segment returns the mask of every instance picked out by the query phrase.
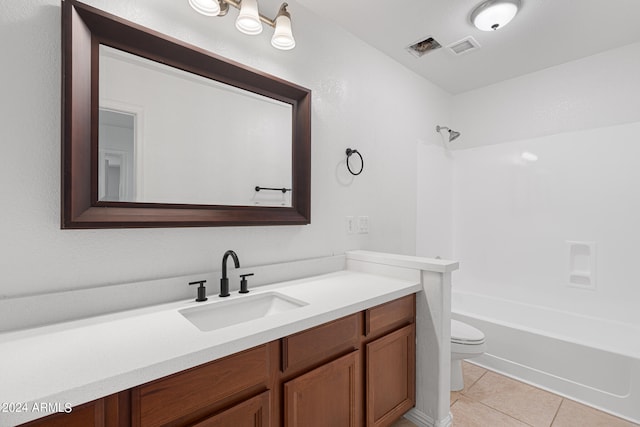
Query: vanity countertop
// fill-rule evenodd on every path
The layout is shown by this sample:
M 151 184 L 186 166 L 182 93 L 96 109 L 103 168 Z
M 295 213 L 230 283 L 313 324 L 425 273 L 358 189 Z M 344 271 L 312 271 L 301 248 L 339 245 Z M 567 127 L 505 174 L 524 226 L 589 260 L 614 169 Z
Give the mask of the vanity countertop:
M 0 413 L 0 426 L 14 425 L 47 415 L 32 412 L 33 405 L 42 403 L 74 406 L 274 340 L 395 299 L 422 290 L 419 280 L 406 280 L 347 270 L 255 288 L 248 296 L 275 291 L 285 296 L 306 302 L 305 306 L 266 317 L 207 332 L 203 332 L 180 314 L 179 310 L 211 304 L 224 304 L 247 296 L 236 293 L 225 299 L 217 298 L 215 286 L 209 287 L 209 300 L 201 303 L 189 300 L 111 314 L 36 328 L 0 334 L 0 404 L 24 405 L 27 411 L 6 411 Z

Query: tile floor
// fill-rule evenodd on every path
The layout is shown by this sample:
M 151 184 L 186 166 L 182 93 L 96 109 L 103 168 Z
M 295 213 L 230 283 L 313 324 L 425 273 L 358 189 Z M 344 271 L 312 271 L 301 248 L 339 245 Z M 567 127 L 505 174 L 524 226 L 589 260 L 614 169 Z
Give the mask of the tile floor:
M 464 362 L 463 367 L 465 386 L 464 390 L 457 392 L 451 392 L 451 411 L 453 415 L 453 427 L 640 427 L 637 425 L 535 387 L 520 382 L 469 363 Z M 402 418 L 391 427 L 415 427 L 414 424 Z

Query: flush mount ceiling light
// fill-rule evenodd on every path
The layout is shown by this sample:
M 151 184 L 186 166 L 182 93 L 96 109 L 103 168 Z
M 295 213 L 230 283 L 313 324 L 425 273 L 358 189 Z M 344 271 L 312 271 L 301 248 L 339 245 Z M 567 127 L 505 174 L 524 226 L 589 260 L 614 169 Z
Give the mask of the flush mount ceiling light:
M 473 24 L 479 29 L 483 31 L 492 31 L 503 27 L 509 23 L 516 15 L 520 6 L 520 0 L 486 0 L 480 4 L 472 11 L 470 19 Z
M 249 35 L 256 35 L 261 33 L 263 28 L 262 23 L 269 25 L 275 29 L 271 42 L 272 46 L 281 50 L 289 50 L 295 48 L 295 40 L 292 33 L 290 15 L 286 8 L 288 7 L 288 3 L 283 3 L 280 8 L 277 15 L 273 20 L 259 13 L 257 0 L 188 0 L 191 7 L 198 12 L 206 16 L 226 16 L 230 5 L 240 10 L 235 24 L 237 29 L 242 32 Z

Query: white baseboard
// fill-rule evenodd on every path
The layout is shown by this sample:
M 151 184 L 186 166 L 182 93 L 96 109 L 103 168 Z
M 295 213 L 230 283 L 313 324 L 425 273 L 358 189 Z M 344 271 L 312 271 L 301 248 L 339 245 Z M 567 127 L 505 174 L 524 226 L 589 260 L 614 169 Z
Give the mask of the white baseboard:
M 429 416 L 422 412 L 414 408 L 407 412 L 403 417 L 415 424 L 416 426 L 421 427 L 452 427 L 452 414 L 450 413 L 443 419 L 439 420 L 435 420 Z

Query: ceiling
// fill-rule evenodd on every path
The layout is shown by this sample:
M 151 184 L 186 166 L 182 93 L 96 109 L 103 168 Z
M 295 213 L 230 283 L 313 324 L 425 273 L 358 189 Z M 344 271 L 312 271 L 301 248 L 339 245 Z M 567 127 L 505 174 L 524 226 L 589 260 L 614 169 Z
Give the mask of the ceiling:
M 383 2 L 378 0 L 297 0 L 298 3 L 317 14 L 333 21 L 364 41 L 425 78 L 453 94 L 464 92 L 628 44 L 640 41 L 640 0 L 523 0 L 519 13 L 509 25 L 495 32 L 484 32 L 475 28 L 469 21 L 470 11 L 483 0 L 408 0 Z M 417 59 L 404 48 L 428 36 L 435 38 L 443 47 Z M 457 57 L 446 46 L 472 35 L 481 47 Z M 292 15 L 295 30 L 295 10 L 290 8 Z

